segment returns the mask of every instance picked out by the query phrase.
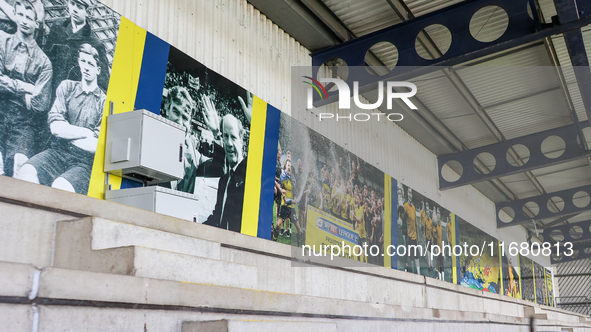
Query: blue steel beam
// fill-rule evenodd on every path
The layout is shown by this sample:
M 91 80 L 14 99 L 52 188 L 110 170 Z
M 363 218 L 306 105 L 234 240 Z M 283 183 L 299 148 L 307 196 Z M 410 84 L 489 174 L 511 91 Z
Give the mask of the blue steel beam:
M 544 228 L 542 235 L 544 241 L 549 243 L 554 244 L 558 242 L 581 242 L 591 240 L 591 220 L 569 224 L 547 228 Z M 555 240 L 556 237 L 563 239 L 559 241 Z M 579 228 L 583 231 L 580 231 L 576 228 Z
M 527 5 L 530 0 L 474 0 L 463 2 L 400 24 L 380 30 L 333 47 L 311 54 L 314 68 L 314 77 L 318 79 L 318 68 L 330 59 L 339 58 L 345 61 L 349 70 L 347 81 L 351 87 L 353 81 L 359 81 L 360 93 L 376 89 L 374 83 L 388 79 L 407 80 L 411 78 L 441 69 L 440 66 L 452 66 L 528 43 L 538 41 L 550 36 L 581 28 L 591 23 L 591 16 L 560 24 L 543 24 L 527 15 Z M 503 35 L 493 42 L 481 42 L 472 37 L 469 30 L 470 19 L 477 11 L 486 6 L 499 6 L 507 13 L 509 20 L 507 29 Z M 419 56 L 415 48 L 415 41 L 419 33 L 432 24 L 441 24 L 448 28 L 452 36 L 452 41 L 448 50 L 436 60 L 426 60 Z M 365 55 L 372 46 L 383 41 L 392 43 L 397 49 L 399 56 L 397 64 L 392 71 L 382 76 L 374 76 L 364 67 Z M 328 92 L 328 98 L 321 100 L 316 95 L 314 103 L 316 107 L 338 101 L 338 91 Z
M 591 185 L 584 186 L 522 199 L 513 201 L 496 204 L 496 208 L 497 228 L 501 228 L 513 226 L 531 222 L 533 219 L 538 220 L 555 217 L 559 217 L 579 213 L 586 211 L 591 210 L 591 203 L 584 206 L 577 206 L 573 201 L 574 196 L 582 192 L 591 196 Z M 552 205 L 548 202 L 556 197 L 560 198 L 564 204 L 561 211 L 550 210 L 549 205 Z M 510 221 L 504 222 L 501 218 L 501 210 L 513 217 Z M 537 214 L 532 217 L 525 214 L 523 210 L 538 210 Z M 532 209 L 533 204 L 537 205 L 538 209 Z M 553 202 L 557 205 L 563 205 L 558 203 L 554 199 Z M 546 233 L 546 228 L 543 232 Z
M 557 264 L 580 260 L 587 259 L 591 258 L 591 242 L 584 243 L 579 243 L 573 244 L 572 248 L 572 255 L 570 256 L 565 255 L 565 253 L 571 253 L 570 246 L 560 246 L 560 253 L 562 255 L 557 256 L 553 254 L 550 256 L 551 260 L 551 264 Z M 554 245 L 551 252 L 556 253 L 556 248 Z
M 438 157 L 439 183 L 440 189 L 447 189 L 466 185 L 539 168 L 582 158 L 589 156 L 591 152 L 584 149 L 577 141 L 580 133 L 578 124 L 573 124 L 566 126 L 557 128 L 509 140 L 493 144 L 448 155 Z M 543 141 L 550 136 L 557 136 L 563 139 L 566 147 L 563 153 L 559 156 L 555 158 L 548 158 L 542 151 L 541 146 Z M 506 153 L 515 145 L 522 145 L 528 148 L 530 155 L 529 159 L 523 166 L 514 166 L 510 164 Z M 488 153 L 494 157 L 496 164 L 492 170 L 487 174 L 483 174 L 477 171 L 473 165 L 476 158 L 482 153 Z M 462 173 L 458 180 L 452 182 L 443 178 L 442 174 L 442 170 L 445 164 L 452 161 L 457 161 L 462 167 Z M 581 127 L 589 126 L 589 121 L 580 123 Z

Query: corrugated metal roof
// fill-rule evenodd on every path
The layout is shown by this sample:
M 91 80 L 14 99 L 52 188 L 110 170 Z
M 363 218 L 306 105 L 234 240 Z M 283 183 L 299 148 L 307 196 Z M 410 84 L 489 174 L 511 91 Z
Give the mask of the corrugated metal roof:
M 517 194 L 521 198 L 529 197 L 539 195 L 539 191 L 536 188 L 523 172 L 509 176 L 501 177 L 500 180 L 513 192 Z
M 467 66 L 454 67 L 459 78 L 468 89 L 476 104 L 480 105 L 506 139 L 510 139 L 574 123 L 569 104 L 560 83 L 560 74 L 551 61 L 546 45 L 540 42 L 507 51 L 501 56 L 496 55 L 487 61 L 475 61 Z M 459 91 L 442 73 L 438 72 L 430 75 L 412 80 L 418 87 L 418 98 L 468 149 L 499 142 Z M 401 22 L 387 1 L 321 0 L 355 35 L 360 36 Z M 570 186 L 590 182 L 586 159 L 536 170 L 533 173 L 548 193 Z M 497 7 L 483 8 L 471 21 L 471 33 L 481 40 L 491 41 L 506 29 L 507 15 Z M 500 178 L 518 198 L 539 195 L 540 191 L 524 173 Z M 562 74 L 567 84 L 569 96 L 580 120 L 587 118 L 572 67 L 562 67 Z M 462 2 L 445 0 L 405 0 L 404 2 L 416 17 Z M 430 38 L 443 52 L 452 39 L 444 26 L 427 31 Z M 562 36 L 556 36 L 552 39 L 560 66 L 570 65 L 570 59 Z M 397 61 L 397 53 L 391 48 L 382 47 L 371 50 L 389 68 Z M 544 22 L 550 22 L 556 11 L 553 0 L 538 0 Z M 409 133 L 426 146 L 438 145 L 433 136 L 421 134 L 417 127 L 413 129 L 418 131 Z M 591 28 L 585 28 L 583 33 L 591 55 Z M 418 42 L 417 49 L 421 57 L 432 58 Z M 549 145 L 550 150 L 561 148 L 559 142 Z M 484 157 L 483 161 L 486 165 L 491 162 Z
M 571 116 L 563 111 L 566 107 L 566 102 L 560 90 L 554 90 L 543 94 L 521 99 L 491 108 L 487 108 L 487 112 L 491 118 L 507 139 L 515 138 L 542 131 L 567 125 L 572 123 Z
M 479 119 L 477 115 L 459 93 L 455 87 L 451 85 L 448 78 L 444 76 L 442 72 L 438 72 L 430 75 L 411 80 L 417 86 L 418 90 L 417 96 L 425 106 L 429 108 L 456 136 L 470 147 L 472 140 L 477 140 L 483 144 L 490 144 L 497 141 L 492 134 Z
M 457 3 L 462 2 L 457 0 L 405 0 L 404 2 L 416 17 L 444 8 Z
M 343 23 L 347 27 L 358 37 L 401 22 L 397 15 L 386 1 L 376 1 L 372 0 L 368 1 L 348 0 L 324 0 L 323 2 Z

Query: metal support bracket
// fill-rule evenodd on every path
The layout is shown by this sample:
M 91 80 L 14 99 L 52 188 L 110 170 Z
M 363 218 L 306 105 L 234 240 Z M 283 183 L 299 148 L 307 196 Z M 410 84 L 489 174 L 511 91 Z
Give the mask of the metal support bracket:
M 570 247 L 561 247 L 561 255 L 557 256 L 557 255 L 550 255 L 551 264 L 557 264 L 587 259 L 591 258 L 591 242 L 586 242 L 584 243 L 579 243 L 573 244 L 572 248 L 572 255 L 568 256 L 563 253 L 570 252 Z M 553 252 L 557 251 L 553 246 Z
M 575 223 L 545 228 L 542 234 L 544 242 L 553 243 L 551 244 L 566 242 L 581 242 L 591 240 L 591 220 L 580 222 Z
M 572 197 L 579 196 L 581 192 L 591 196 L 591 185 L 588 185 L 556 192 L 503 203 L 496 204 L 496 208 L 497 228 L 503 228 L 518 225 L 529 222 L 533 219 L 538 220 L 549 218 L 575 214 L 585 211 L 591 210 L 591 202 L 585 205 L 581 204 L 575 205 Z M 554 211 L 549 208 L 549 201 L 552 200 L 558 206 L 563 208 L 559 211 Z M 529 216 L 524 213 L 526 205 L 529 210 L 538 213 L 534 216 Z M 544 229 L 545 235 L 548 229 Z M 561 199 L 563 203 L 558 203 Z
M 578 141 L 580 131 L 577 124 L 557 128 L 505 141 L 478 148 L 438 157 L 439 183 L 440 189 L 447 189 L 466 185 L 539 168 L 587 157 L 591 153 L 583 148 Z M 543 149 L 544 141 L 550 137 L 554 140 L 563 139 L 565 148 L 561 154 L 557 151 L 548 152 L 544 154 Z M 529 151 L 529 160 L 524 158 L 520 161 L 513 160 L 509 153 L 510 149 L 523 151 L 525 146 Z M 474 168 L 475 163 L 480 163 L 481 159 L 485 159 L 490 166 L 487 170 L 478 169 Z M 443 177 L 449 171 L 443 167 L 447 164 L 460 173 L 457 179 L 455 175 Z M 589 126 L 589 121 L 580 122 L 581 127 Z M 459 168 L 458 163 L 461 167 L 461 173 Z

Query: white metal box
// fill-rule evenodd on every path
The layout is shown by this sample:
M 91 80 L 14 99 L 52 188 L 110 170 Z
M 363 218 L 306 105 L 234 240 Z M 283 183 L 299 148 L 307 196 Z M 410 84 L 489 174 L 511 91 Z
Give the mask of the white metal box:
M 185 127 L 145 110 L 137 110 L 135 111 L 109 115 L 107 119 L 107 127 L 104 171 L 124 177 L 138 179 L 149 184 L 153 184 L 181 179 L 183 175 L 183 154 L 185 135 Z
M 197 214 L 199 206 L 197 197 L 194 195 L 158 186 L 150 186 L 146 187 L 132 188 L 117 190 L 109 190 L 105 192 L 105 200 L 115 202 L 174 217 L 191 221 L 197 221 Z

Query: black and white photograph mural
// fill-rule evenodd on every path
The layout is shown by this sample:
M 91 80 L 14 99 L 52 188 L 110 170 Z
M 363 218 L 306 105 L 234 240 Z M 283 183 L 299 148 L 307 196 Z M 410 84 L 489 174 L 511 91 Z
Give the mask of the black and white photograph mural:
M 4 110 L 0 114 L 0 174 L 83 194 L 87 193 L 95 153 L 97 146 L 118 30 L 121 18 L 118 14 L 94 0 L 0 0 L 0 106 Z
M 171 46 L 164 88 L 161 109 L 161 115 L 170 120 L 183 126 L 186 130 L 184 157 L 184 175 L 182 180 L 170 182 L 170 188 L 196 195 L 199 201 L 197 216 L 198 221 L 209 225 L 240 232 L 244 194 L 249 137 L 253 98 L 251 93 L 206 67 L 177 49 Z

